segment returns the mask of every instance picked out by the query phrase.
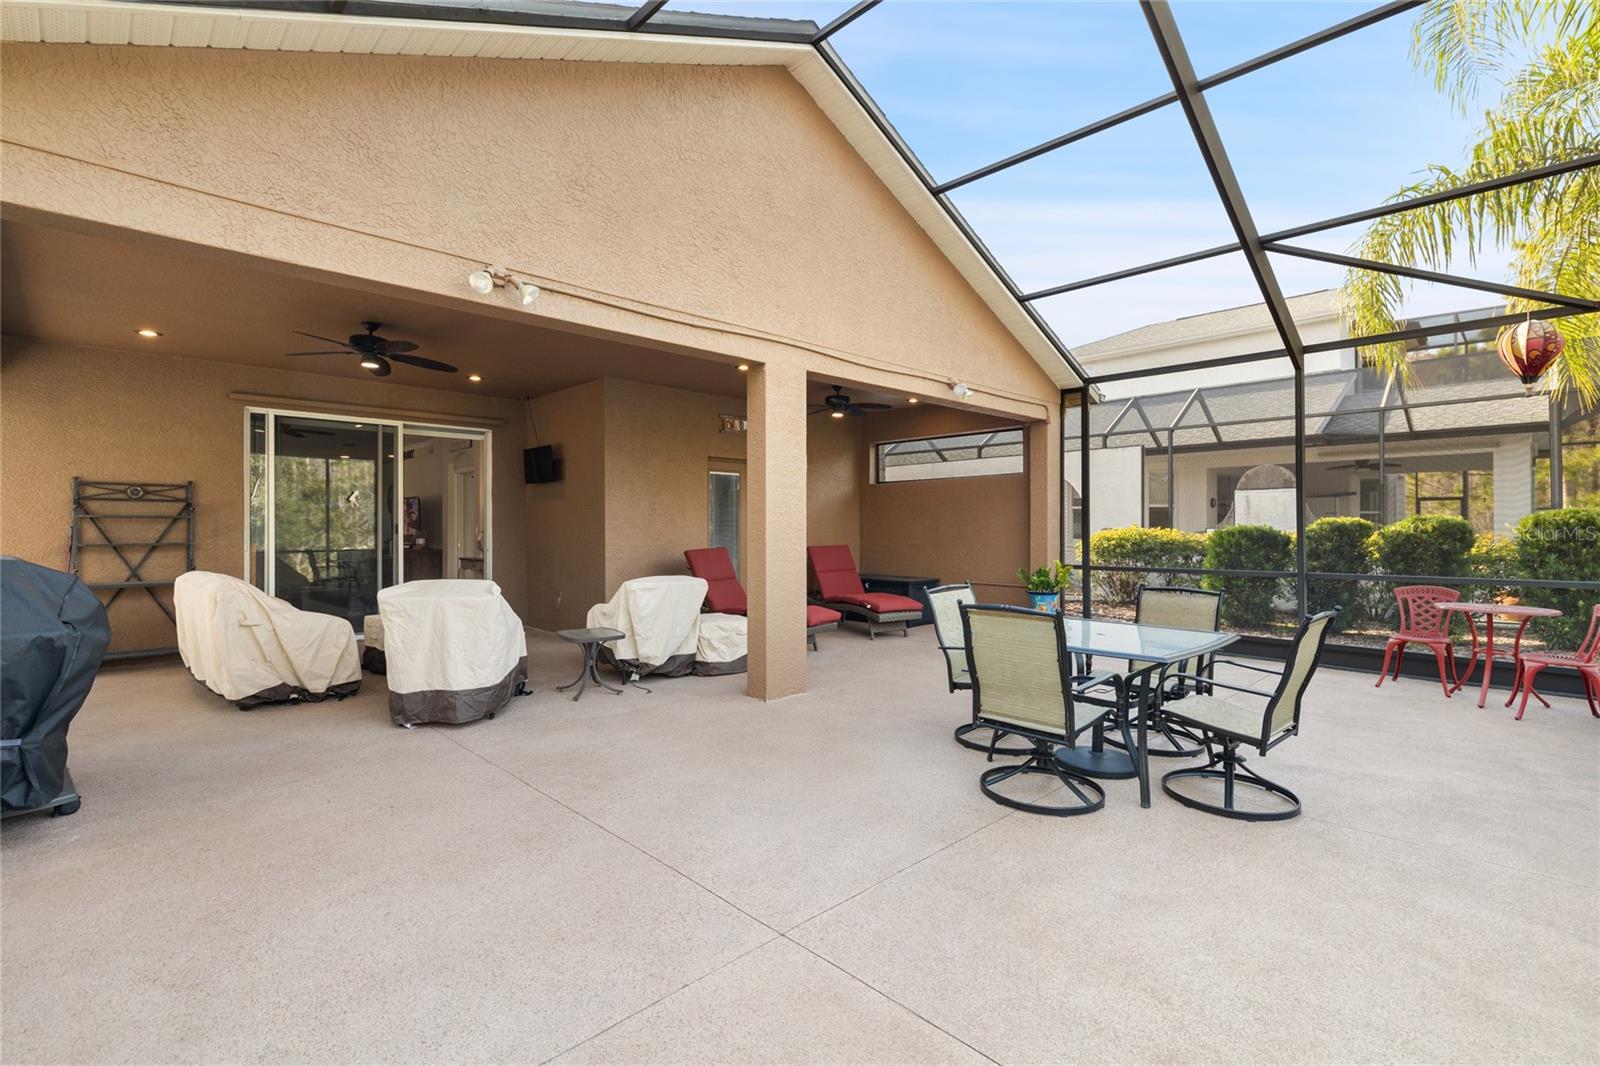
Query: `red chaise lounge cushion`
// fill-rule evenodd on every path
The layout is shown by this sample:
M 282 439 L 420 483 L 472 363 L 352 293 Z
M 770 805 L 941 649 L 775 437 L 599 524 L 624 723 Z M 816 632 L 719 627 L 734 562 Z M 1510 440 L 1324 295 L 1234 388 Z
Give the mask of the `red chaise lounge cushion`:
M 819 626 L 837 623 L 842 620 L 842 615 L 836 611 L 816 605 L 807 605 L 806 625 L 808 629 Z
M 708 582 L 706 602 L 712 612 L 740 615 L 748 614 L 748 599 L 734 569 L 729 551 L 725 546 L 685 550 L 684 555 L 692 574 Z
M 879 614 L 895 612 L 921 612 L 924 606 L 917 600 L 890 593 L 868 593 L 864 588 L 848 545 L 809 546 L 808 555 L 820 598 L 826 602 L 841 603 L 861 607 Z

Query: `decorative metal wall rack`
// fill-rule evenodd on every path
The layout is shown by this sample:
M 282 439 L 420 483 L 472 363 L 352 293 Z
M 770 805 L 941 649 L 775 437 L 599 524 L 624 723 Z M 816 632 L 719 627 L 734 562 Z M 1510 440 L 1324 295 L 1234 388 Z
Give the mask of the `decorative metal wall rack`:
M 127 591 L 141 589 L 169 620 L 175 622 L 174 610 L 156 593 L 159 588 L 174 586 L 173 568 L 158 551 L 182 548 L 184 555 L 181 573 L 195 569 L 194 482 L 164 484 L 103 481 L 74 478 L 72 488 L 72 522 L 69 570 L 82 577 L 86 553 L 110 552 L 109 567 L 91 564 L 87 585 L 97 592 L 109 590 L 108 609 Z M 171 647 L 114 653 L 106 658 L 170 653 Z M 147 573 L 147 567 L 160 567 L 159 573 Z

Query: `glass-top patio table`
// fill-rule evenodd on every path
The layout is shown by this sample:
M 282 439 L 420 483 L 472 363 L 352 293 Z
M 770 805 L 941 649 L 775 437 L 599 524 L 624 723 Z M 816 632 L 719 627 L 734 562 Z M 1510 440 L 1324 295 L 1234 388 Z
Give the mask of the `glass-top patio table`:
M 1074 653 L 1128 660 L 1137 666 L 1123 674 L 1136 693 L 1126 713 L 1138 713 L 1136 752 L 1128 753 L 1079 747 L 1058 749 L 1054 758 L 1065 767 L 1092 776 L 1117 778 L 1138 776 L 1141 807 L 1150 807 L 1146 711 L 1158 689 L 1151 676 L 1163 668 L 1215 652 L 1239 640 L 1236 634 L 1179 629 L 1111 620 L 1063 616 L 1066 649 Z

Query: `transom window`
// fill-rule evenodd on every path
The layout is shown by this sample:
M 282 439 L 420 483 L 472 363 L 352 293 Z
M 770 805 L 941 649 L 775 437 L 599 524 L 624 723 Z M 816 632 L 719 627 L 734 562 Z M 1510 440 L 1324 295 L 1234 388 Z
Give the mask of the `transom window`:
M 965 434 L 886 442 L 876 444 L 875 460 L 876 478 L 881 483 L 1022 473 L 1024 469 L 1023 432 L 1019 426 Z

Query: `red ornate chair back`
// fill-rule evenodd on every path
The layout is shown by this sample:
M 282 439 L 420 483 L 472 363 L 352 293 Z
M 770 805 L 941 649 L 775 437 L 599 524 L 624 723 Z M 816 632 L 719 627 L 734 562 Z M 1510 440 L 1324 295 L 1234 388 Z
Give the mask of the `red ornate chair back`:
M 1418 585 L 1397 587 L 1394 592 L 1399 611 L 1399 633 L 1403 636 L 1440 639 L 1448 636 L 1450 614 L 1439 607 L 1441 603 L 1458 601 L 1461 595 L 1458 591 L 1438 586 Z
M 1592 610 L 1590 624 L 1586 635 L 1577 653 L 1577 658 L 1580 662 L 1593 663 L 1600 659 L 1600 602 L 1596 602 Z

